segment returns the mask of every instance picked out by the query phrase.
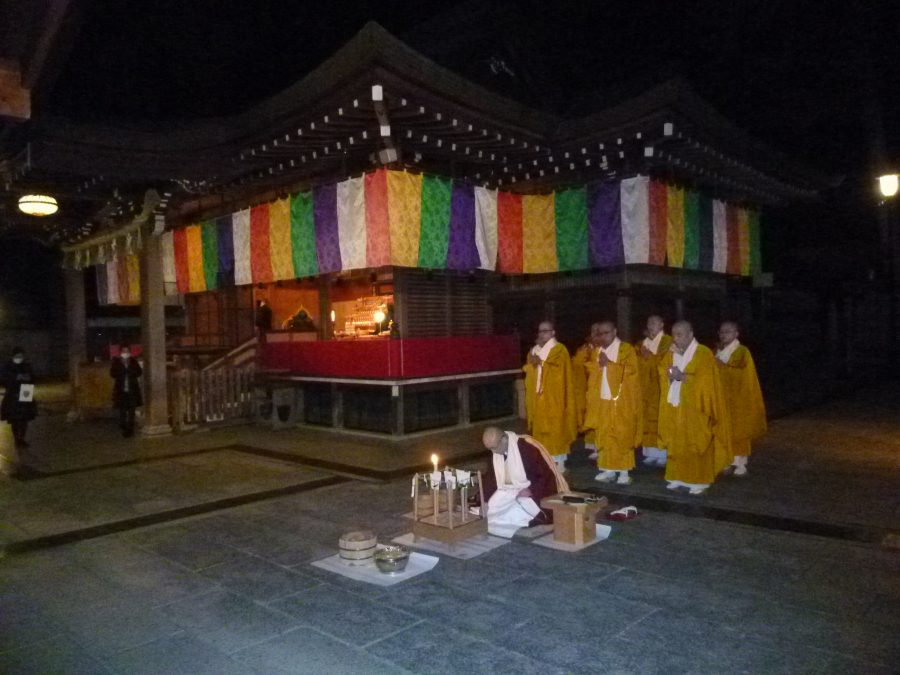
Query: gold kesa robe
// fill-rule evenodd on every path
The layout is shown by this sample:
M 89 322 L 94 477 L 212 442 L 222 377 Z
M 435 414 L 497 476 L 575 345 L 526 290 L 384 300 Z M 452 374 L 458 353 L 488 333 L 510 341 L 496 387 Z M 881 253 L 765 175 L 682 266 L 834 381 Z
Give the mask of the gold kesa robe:
M 698 345 L 695 354 L 685 368 L 685 375 L 681 388 L 679 406 L 672 406 L 667 400 L 669 385 L 667 370 L 673 363 L 673 354 L 668 351 L 659 364 L 660 397 L 658 429 L 660 448 L 668 450 L 665 480 L 696 484 L 712 484 L 718 473 L 732 463 L 730 425 L 718 370 L 713 353 L 706 347 Z
M 727 363 L 723 363 L 717 359 L 716 363 L 719 369 L 725 402 L 731 423 L 731 431 L 732 453 L 736 456 L 749 456 L 751 452 L 751 441 L 760 437 L 767 431 L 767 424 L 765 407 L 754 362 L 749 350 L 743 345 L 739 345 L 731 355 Z
M 608 383 L 612 400 L 601 398 L 602 369 L 598 364 L 599 349 L 594 350 L 592 357 L 587 364 L 588 377 L 587 408 L 585 426 L 595 431 L 598 454 L 597 466 L 603 469 L 624 471 L 634 468 L 634 449 L 641 444 L 643 414 L 637 354 L 631 345 L 620 341 L 616 362 L 609 361 L 606 368 Z
M 585 444 L 595 445 L 595 436 L 593 430 L 586 430 L 584 425 L 586 405 L 587 381 L 588 374 L 586 368 L 594 349 L 589 345 L 582 345 L 572 357 L 571 362 L 577 414 L 576 422 L 579 431 L 585 431 Z
M 643 431 L 640 445 L 653 448 L 658 447 L 658 425 L 660 398 L 659 365 L 661 361 L 669 351 L 672 341 L 671 335 L 661 335 L 659 346 L 656 354 L 649 353 L 646 357 L 642 356 L 641 349 L 642 343 L 635 344 L 640 381 L 643 410 Z
M 565 346 L 557 343 L 550 352 L 541 369 L 542 380 L 539 393 L 537 383 L 537 367 L 527 363 L 522 367 L 525 374 L 525 394 L 528 428 L 532 436 L 536 439 L 553 455 L 567 454 L 570 446 L 577 436 L 577 408 L 570 357 Z

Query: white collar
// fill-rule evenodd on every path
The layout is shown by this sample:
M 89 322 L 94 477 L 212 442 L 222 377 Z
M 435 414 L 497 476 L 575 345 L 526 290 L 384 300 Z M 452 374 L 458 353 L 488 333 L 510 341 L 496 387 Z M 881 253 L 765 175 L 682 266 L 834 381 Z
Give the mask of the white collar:
M 733 354 L 740 345 L 739 339 L 734 339 L 733 341 L 723 348 L 717 351 L 716 358 L 721 362 L 727 364 Z
M 598 353 L 605 353 L 608 359 L 613 362 L 617 361 L 619 349 L 621 341 L 617 336 L 613 341 L 608 347 L 601 347 Z
M 532 351 L 535 355 L 539 356 L 542 361 L 545 361 L 548 357 L 551 350 L 558 344 L 555 338 L 550 338 L 544 345 L 542 348 L 536 344 Z
M 664 331 L 660 330 L 654 338 L 650 338 L 648 337 L 643 340 L 643 346 L 647 348 L 652 354 L 656 355 L 658 351 Z
M 683 373 L 695 354 L 698 347 L 697 339 L 693 339 L 683 354 L 673 352 L 673 366 L 677 368 Z M 683 381 L 674 380 L 669 383 L 669 388 L 667 396 L 667 402 L 674 407 L 680 406 L 680 394 Z
M 698 343 L 695 337 L 685 350 L 683 354 L 680 354 L 676 352 L 673 355 L 673 364 L 683 372 L 686 366 L 690 363 L 694 356 L 698 347 Z

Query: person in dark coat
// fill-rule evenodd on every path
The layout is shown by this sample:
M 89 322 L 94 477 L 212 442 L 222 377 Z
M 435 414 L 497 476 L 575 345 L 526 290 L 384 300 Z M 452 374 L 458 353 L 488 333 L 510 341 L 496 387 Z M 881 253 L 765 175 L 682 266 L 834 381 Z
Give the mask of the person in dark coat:
M 114 407 L 118 408 L 120 425 L 124 437 L 130 437 L 134 435 L 135 418 L 135 408 L 142 406 L 142 393 L 139 379 L 142 375 L 142 369 L 137 360 L 132 357 L 128 346 L 123 345 L 120 350 L 120 356 L 113 359 L 110 370 L 110 376 L 114 379 L 113 398 Z
M 272 310 L 265 299 L 263 299 L 258 302 L 255 319 L 255 325 L 259 336 L 264 339 L 267 332 L 272 330 L 273 314 Z
M 34 419 L 36 415 L 36 404 L 33 398 L 34 377 L 31 365 L 25 360 L 24 351 L 21 347 L 15 347 L 12 352 L 10 360 L 4 365 L 0 379 L 6 391 L 0 407 L 0 420 L 6 421 L 11 425 L 16 447 L 25 448 L 29 446 L 26 440 L 28 422 Z

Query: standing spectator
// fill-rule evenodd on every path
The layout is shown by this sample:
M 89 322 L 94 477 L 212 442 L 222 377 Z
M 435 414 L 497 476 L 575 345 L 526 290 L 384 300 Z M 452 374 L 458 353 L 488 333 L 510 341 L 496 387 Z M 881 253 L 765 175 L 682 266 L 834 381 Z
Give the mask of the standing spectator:
M 0 409 L 0 420 L 6 421 L 11 425 L 16 448 L 29 448 L 26 438 L 28 423 L 36 417 L 36 405 L 34 401 L 34 375 L 30 364 L 25 359 L 24 350 L 18 346 L 12 350 L 10 359 L 4 366 L 2 372 L 2 383 L 5 389 L 5 394 Z
M 119 421 L 123 436 L 127 438 L 134 435 L 135 417 L 135 408 L 142 406 L 142 393 L 139 379 L 142 374 L 142 367 L 136 360 L 132 358 L 129 346 L 122 345 L 119 356 L 113 359 L 110 370 L 110 376 L 114 379 L 113 400 L 114 405 L 119 411 Z
M 272 329 L 273 313 L 265 298 L 258 301 L 256 312 L 255 324 L 260 342 L 265 341 L 266 333 Z

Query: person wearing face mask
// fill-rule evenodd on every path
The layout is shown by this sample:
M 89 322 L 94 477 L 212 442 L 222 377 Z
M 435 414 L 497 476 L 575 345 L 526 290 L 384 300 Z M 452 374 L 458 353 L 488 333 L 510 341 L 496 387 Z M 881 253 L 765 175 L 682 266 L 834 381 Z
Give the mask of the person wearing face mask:
M 119 422 L 124 437 L 130 437 L 134 435 L 135 418 L 135 408 L 142 406 L 142 393 L 139 379 L 143 373 L 140 365 L 131 355 L 129 346 L 122 345 L 119 357 L 113 359 L 110 370 L 110 376 L 114 379 L 113 398 L 114 405 L 119 411 Z
M 16 448 L 26 448 L 30 445 L 26 441 L 28 422 L 34 419 L 36 415 L 36 405 L 34 401 L 34 377 L 31 365 L 24 359 L 24 350 L 17 346 L 12 352 L 10 360 L 4 365 L 0 379 L 6 391 L 0 409 L 0 419 L 9 423 L 12 428 Z

